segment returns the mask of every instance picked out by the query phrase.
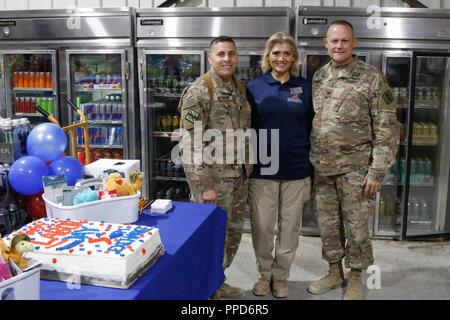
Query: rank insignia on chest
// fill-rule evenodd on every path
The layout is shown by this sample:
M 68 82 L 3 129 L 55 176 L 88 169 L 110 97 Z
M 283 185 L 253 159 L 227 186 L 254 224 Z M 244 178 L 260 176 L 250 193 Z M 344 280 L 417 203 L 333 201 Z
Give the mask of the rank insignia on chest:
M 387 90 L 382 96 L 387 105 L 391 104 L 394 100 L 394 98 L 390 90 Z
M 200 114 L 193 110 L 190 110 L 187 114 L 185 118 L 188 121 L 192 123 L 194 123 L 200 116 Z
M 360 76 L 360 73 L 356 72 L 353 72 L 351 76 L 351 79 L 354 80 L 358 80 Z
M 302 87 L 293 87 L 295 88 L 290 88 L 290 91 L 291 95 L 297 95 L 303 93 Z

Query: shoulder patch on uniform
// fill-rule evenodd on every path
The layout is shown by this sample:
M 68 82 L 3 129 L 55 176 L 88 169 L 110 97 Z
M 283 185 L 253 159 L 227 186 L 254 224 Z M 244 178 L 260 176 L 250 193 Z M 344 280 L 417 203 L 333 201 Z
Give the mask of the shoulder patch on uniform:
M 200 117 L 200 114 L 197 112 L 193 110 L 191 110 L 186 114 L 185 119 L 186 120 L 190 122 L 193 123 Z
M 353 72 L 351 76 L 352 80 L 358 80 L 361 74 L 358 72 Z
M 390 104 L 395 100 L 390 90 L 387 90 L 382 96 L 384 100 L 388 105 Z

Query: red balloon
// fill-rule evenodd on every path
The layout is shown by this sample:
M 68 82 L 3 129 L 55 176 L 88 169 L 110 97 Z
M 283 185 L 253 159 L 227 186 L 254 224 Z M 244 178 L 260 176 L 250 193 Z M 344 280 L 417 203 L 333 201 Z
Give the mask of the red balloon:
M 43 192 L 39 192 L 41 193 L 33 194 L 35 195 L 24 196 L 24 204 L 26 212 L 34 218 L 42 218 L 47 216 L 46 212 L 45 203 L 42 197 Z

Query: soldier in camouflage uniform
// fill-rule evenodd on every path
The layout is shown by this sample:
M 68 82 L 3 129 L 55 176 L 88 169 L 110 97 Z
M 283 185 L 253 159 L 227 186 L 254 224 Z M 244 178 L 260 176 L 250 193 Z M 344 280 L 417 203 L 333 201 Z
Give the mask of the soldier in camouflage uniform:
M 344 299 L 362 299 L 362 288 L 361 271 L 373 263 L 372 245 L 369 238 L 368 221 L 374 206 L 374 196 L 380 189 L 381 183 L 388 168 L 394 164 L 399 143 L 399 125 L 393 96 L 385 78 L 376 68 L 361 61 L 351 53 L 356 41 L 351 24 L 343 20 L 331 23 L 323 42 L 328 51 L 331 61 L 316 72 L 313 78 L 313 98 L 315 114 L 311 136 L 311 162 L 315 169 L 315 195 L 318 222 L 322 240 L 323 258 L 330 264 L 330 271 L 326 276 L 310 284 L 308 290 L 315 294 L 322 294 L 344 283 L 342 260 L 345 256 L 345 267 L 351 268 L 347 288 Z
M 251 108 L 246 98 L 244 86 L 234 74 L 238 62 L 238 58 L 234 41 L 230 37 L 220 36 L 211 42 L 208 58 L 211 68 L 209 72 L 195 80 L 185 91 L 180 102 L 181 126 L 190 133 L 191 140 L 181 139 L 181 146 L 184 151 L 189 148 L 197 159 L 190 163 L 183 163 L 193 202 L 217 204 L 227 212 L 227 225 L 223 268 L 229 267 L 237 251 L 241 240 L 244 220 L 244 211 L 247 203 L 248 187 L 248 177 L 252 171 L 247 156 L 241 165 L 237 159 L 238 152 L 242 152 L 241 145 L 235 142 L 235 147 L 231 151 L 233 159 L 233 164 L 226 160 L 226 146 L 229 142 L 226 138 L 226 130 L 233 129 L 250 129 L 250 118 Z M 202 141 L 202 137 L 196 134 L 195 126 L 201 126 L 201 133 L 211 129 L 223 136 L 223 160 L 219 163 L 212 163 L 211 158 L 201 160 L 201 150 L 194 150 L 193 146 L 208 147 L 208 143 Z M 243 296 L 243 290 L 224 283 L 216 293 L 214 298 L 238 298 Z M 249 143 L 246 139 L 245 151 L 248 155 Z

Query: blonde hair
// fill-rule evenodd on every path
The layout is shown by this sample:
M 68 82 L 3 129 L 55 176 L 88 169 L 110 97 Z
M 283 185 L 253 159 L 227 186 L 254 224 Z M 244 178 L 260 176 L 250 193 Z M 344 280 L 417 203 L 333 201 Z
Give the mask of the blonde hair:
M 271 36 L 268 40 L 266 44 L 265 50 L 263 54 L 261 65 L 261 69 L 263 73 L 271 71 L 272 69 L 270 65 L 269 56 L 271 51 L 276 44 L 282 44 L 286 43 L 290 45 L 292 52 L 294 56 L 294 62 L 289 71 L 291 75 L 295 77 L 299 76 L 299 66 L 298 61 L 299 57 L 295 41 L 293 37 L 287 32 L 277 32 Z

